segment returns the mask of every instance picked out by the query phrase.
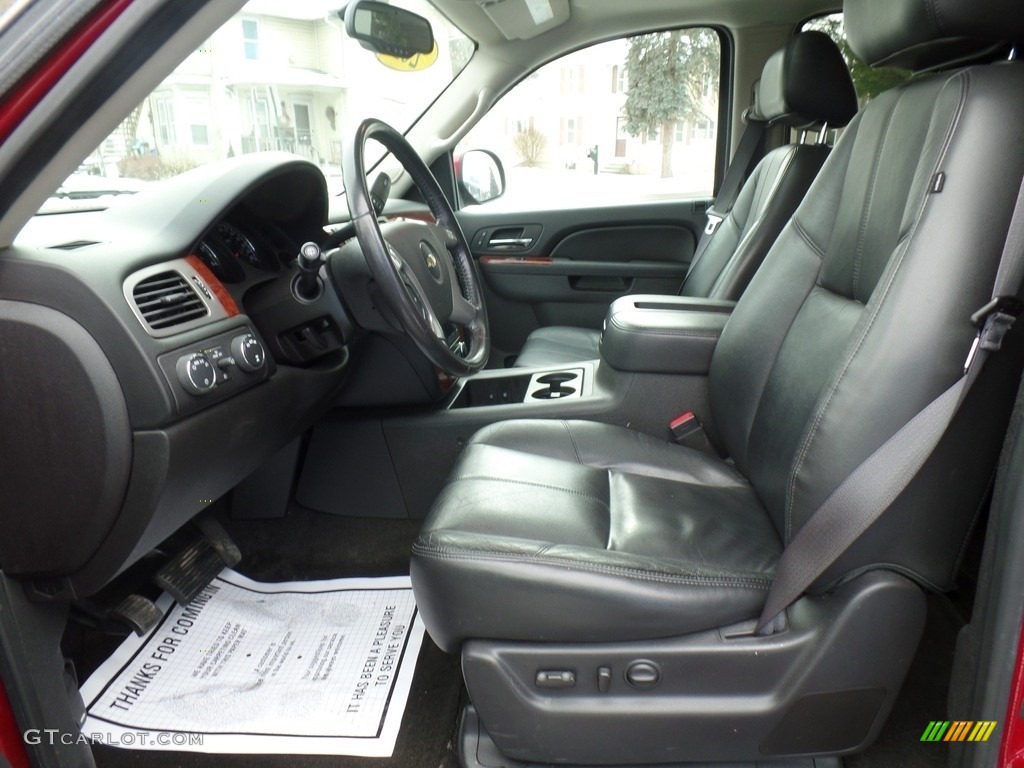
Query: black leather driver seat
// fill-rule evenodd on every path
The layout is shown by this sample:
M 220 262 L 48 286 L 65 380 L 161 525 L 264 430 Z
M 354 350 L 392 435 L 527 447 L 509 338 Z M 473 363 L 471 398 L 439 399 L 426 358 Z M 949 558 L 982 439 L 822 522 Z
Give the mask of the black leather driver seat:
M 1024 17 L 1003 0 L 847 0 L 844 10 L 851 45 L 866 61 L 937 70 L 873 99 L 851 124 L 736 307 L 714 352 L 709 381 L 711 415 L 726 461 L 617 426 L 575 421 L 514 421 L 492 425 L 472 438 L 414 545 L 411 567 L 416 599 L 431 636 L 446 650 L 461 650 L 469 693 L 499 748 L 509 757 L 540 762 L 629 763 L 762 758 L 769 755 L 836 754 L 862 749 L 877 733 L 902 679 L 923 625 L 921 588 L 948 589 L 991 476 L 1019 369 L 1019 342 L 992 359 L 934 454 L 884 515 L 789 609 L 789 629 L 770 638 L 750 635 L 782 550 L 835 488 L 898 429 L 963 375 L 965 359 L 977 332 L 970 315 L 988 303 L 1024 168 L 1024 64 L 997 60 L 1024 38 Z
M 830 154 L 828 145 L 796 143 L 776 148 L 764 156 L 745 181 L 733 205 L 698 258 L 693 261 L 678 295 L 726 300 L 738 300 Z M 846 65 L 836 44 L 824 32 L 810 31 L 798 33 L 765 63 L 754 107 L 754 118 L 799 129 L 825 125 L 835 128 L 846 126 L 857 112 L 857 97 Z M 601 333 L 597 330 L 567 326 L 547 326 L 531 332 L 515 362 L 515 367 L 542 367 L 598 358 Z

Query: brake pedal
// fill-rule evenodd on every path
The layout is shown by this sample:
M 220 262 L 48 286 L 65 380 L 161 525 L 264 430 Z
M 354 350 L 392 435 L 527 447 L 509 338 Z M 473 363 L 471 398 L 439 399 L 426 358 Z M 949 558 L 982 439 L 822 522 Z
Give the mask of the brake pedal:
M 137 594 L 129 594 L 114 608 L 110 611 L 109 618 L 128 626 L 139 636 L 146 636 L 158 623 L 163 618 L 163 614 L 153 601 Z
M 180 605 L 187 605 L 207 587 L 225 567 L 234 567 L 241 559 L 240 551 L 220 524 L 211 518 L 205 518 L 195 522 L 203 534 L 162 567 L 154 578 L 155 583 L 170 594 Z

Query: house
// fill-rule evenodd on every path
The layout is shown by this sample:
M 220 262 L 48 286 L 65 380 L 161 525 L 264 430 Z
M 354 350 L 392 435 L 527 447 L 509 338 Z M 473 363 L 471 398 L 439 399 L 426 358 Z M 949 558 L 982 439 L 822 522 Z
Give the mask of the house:
M 417 72 L 394 72 L 387 75 L 387 97 L 382 104 L 379 72 L 375 77 L 375 87 L 371 90 L 358 75 L 363 67 L 382 67 L 373 54 L 348 37 L 336 12 L 339 0 L 321 0 L 291 4 L 265 0 L 253 0 L 188 58 L 108 138 L 88 162 L 91 171 L 107 175 L 147 175 L 145 167 L 160 163 L 153 176 L 171 175 L 193 165 L 256 151 L 281 150 L 296 154 L 324 166 L 339 166 L 344 138 L 352 133 L 357 115 L 372 114 L 406 129 L 410 112 L 417 115 L 429 102 L 416 107 L 417 101 L 445 86 L 463 62 L 453 61 L 452 50 L 461 50 L 446 38 L 446 23 L 432 24 L 438 38 L 439 59 L 430 69 Z

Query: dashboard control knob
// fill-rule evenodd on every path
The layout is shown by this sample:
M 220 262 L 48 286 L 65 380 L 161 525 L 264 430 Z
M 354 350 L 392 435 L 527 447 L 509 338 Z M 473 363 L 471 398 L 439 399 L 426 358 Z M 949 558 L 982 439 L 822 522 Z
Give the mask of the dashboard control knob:
M 261 370 L 266 362 L 266 354 L 262 345 L 253 333 L 247 333 L 233 338 L 231 342 L 231 354 L 240 369 L 245 372 L 251 373 Z
M 179 382 L 188 393 L 199 396 L 210 392 L 216 384 L 216 375 L 214 366 L 205 352 L 196 352 L 179 358 L 176 365 L 176 370 Z

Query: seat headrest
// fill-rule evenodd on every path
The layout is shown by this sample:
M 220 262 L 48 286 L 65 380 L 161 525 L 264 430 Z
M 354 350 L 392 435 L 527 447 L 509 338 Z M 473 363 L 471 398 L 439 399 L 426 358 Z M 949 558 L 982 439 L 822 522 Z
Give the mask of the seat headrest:
M 853 51 L 869 65 L 897 66 L 916 71 L 922 71 L 979 59 L 1004 50 L 1013 44 L 1024 42 L 1024 15 L 1020 0 L 843 0 L 844 23 L 849 43 Z
M 765 63 L 757 92 L 755 108 L 755 117 L 796 127 L 827 123 L 833 127 L 844 127 L 857 113 L 858 101 L 848 68 L 839 49 L 830 37 L 819 31 L 805 31 L 797 34 L 781 49 L 773 54 Z

